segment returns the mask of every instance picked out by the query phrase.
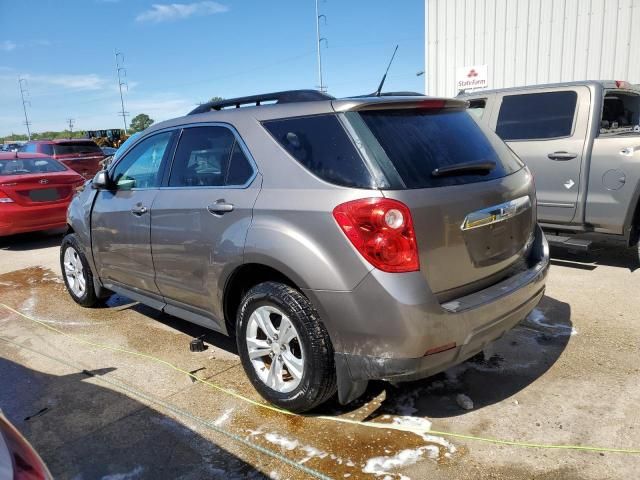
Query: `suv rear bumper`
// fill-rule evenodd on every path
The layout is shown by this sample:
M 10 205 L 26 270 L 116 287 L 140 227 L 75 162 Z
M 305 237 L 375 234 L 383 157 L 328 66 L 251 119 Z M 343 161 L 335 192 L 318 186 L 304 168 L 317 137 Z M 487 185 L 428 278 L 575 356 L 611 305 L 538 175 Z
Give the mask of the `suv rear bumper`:
M 543 296 L 549 264 L 548 245 L 540 228 L 536 226 L 536 236 L 529 256 L 527 268 L 492 286 L 441 305 L 432 293 L 420 272 L 401 274 L 390 274 L 374 270 L 351 292 L 305 291 L 314 303 L 325 322 L 334 344 L 340 400 L 347 403 L 363 392 L 369 379 L 404 381 L 427 377 L 462 362 L 480 351 L 489 343 L 497 339 L 527 316 Z

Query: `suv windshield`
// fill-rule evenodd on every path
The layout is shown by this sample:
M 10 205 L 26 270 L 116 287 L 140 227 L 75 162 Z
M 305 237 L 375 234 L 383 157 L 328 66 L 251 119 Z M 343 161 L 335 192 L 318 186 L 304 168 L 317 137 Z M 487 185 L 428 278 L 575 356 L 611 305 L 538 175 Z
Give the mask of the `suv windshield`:
M 53 154 L 56 155 L 83 154 L 89 153 L 94 154 L 94 153 L 101 154 L 103 153 L 99 146 L 92 141 L 88 141 L 86 142 L 60 143 L 53 144 Z
M 393 187 L 414 189 L 464 184 L 497 179 L 518 171 L 523 165 L 493 133 L 485 131 L 463 110 L 399 109 L 397 110 L 366 110 L 354 114 L 359 115 L 375 138 L 369 138 L 368 142 L 378 143 L 378 145 L 369 145 L 372 151 L 376 153 L 378 163 Z M 448 166 L 468 166 L 479 165 L 492 167 L 482 169 L 462 168 L 453 175 L 439 175 L 437 170 L 446 171 Z M 372 136 L 364 134 L 357 132 L 364 138 Z M 355 125 L 359 122 L 351 122 Z

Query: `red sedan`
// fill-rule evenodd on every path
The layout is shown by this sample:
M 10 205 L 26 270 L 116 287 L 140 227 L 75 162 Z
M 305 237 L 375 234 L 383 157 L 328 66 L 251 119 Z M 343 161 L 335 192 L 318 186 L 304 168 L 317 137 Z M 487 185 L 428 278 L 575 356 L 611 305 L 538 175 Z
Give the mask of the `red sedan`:
M 0 153 L 0 236 L 58 228 L 66 225 L 66 212 L 76 188 L 84 184 L 84 178 L 59 162 L 45 155 L 32 153 Z

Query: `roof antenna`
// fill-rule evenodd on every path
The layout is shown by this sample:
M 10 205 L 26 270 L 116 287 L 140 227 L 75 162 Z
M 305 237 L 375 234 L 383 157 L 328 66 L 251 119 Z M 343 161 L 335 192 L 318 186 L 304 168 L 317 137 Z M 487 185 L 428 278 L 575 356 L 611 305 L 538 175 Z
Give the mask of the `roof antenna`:
M 375 96 L 381 96 L 381 91 L 385 82 L 387 74 L 391 65 L 393 61 L 398 48 L 398 44 L 396 46 L 386 70 L 376 91 L 374 95 Z

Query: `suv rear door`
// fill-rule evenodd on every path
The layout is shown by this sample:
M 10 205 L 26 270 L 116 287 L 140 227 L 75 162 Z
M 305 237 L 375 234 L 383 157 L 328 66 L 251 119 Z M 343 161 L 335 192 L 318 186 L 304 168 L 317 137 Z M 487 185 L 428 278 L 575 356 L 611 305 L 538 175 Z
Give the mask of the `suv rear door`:
M 254 163 L 237 133 L 226 124 L 209 124 L 185 127 L 180 136 L 166 185 L 154 201 L 151 216 L 151 242 L 156 283 L 167 304 L 164 311 L 185 317 L 185 310 L 191 321 L 220 331 L 223 327 L 222 296 L 225 278 L 224 272 L 230 272 L 242 264 L 245 239 L 252 216 L 252 210 L 260 188 L 260 183 Z
M 115 285 L 156 297 L 161 302 L 158 289 L 154 281 L 155 274 L 151 255 L 150 234 L 150 213 L 153 202 L 158 193 L 172 142 L 175 133 L 170 131 L 154 134 L 144 139 L 127 152 L 109 169 L 109 176 L 113 183 L 113 188 L 106 190 L 101 189 L 97 193 L 92 212 L 91 229 L 93 254 L 99 277 L 110 288 Z
M 532 171 L 535 177 L 538 206 L 538 218 L 541 222 L 560 223 L 571 223 L 576 213 L 579 191 L 584 147 L 590 120 L 590 90 L 586 87 L 579 86 L 554 89 L 529 90 L 519 93 L 504 93 L 497 96 L 495 109 L 490 122 L 495 131 Z

